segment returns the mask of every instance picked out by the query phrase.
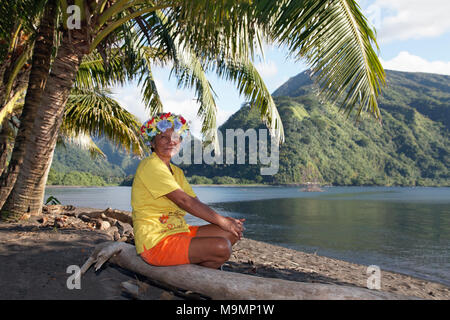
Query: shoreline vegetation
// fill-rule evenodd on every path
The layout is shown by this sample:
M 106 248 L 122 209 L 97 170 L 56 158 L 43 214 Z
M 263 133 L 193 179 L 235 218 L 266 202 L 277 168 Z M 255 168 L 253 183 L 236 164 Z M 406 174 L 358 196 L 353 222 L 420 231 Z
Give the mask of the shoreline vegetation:
M 103 241 L 123 241 L 134 245 L 131 222 L 131 212 L 108 208 L 107 210 L 59 205 L 52 205 L 43 207 L 43 213 L 39 216 L 31 216 L 17 223 L 0 223 L 0 263 L 1 273 L 8 274 L 16 280 L 6 284 L 0 290 L 0 298 L 7 299 L 65 299 L 82 299 L 88 297 L 98 299 L 124 299 L 120 287 L 120 282 L 128 279 L 123 274 L 118 274 L 114 266 L 109 266 L 100 272 L 101 277 L 93 276 L 94 272 L 88 272 L 83 278 L 83 290 L 68 290 L 65 286 L 68 274 L 64 273 L 66 267 L 73 264 L 81 265 L 89 256 L 95 245 Z M 368 266 L 360 265 L 318 255 L 303 252 L 246 238 L 244 238 L 234 246 L 232 255 L 224 267 L 224 271 L 242 273 L 260 277 L 265 277 L 313 283 L 323 283 L 367 288 Z M 381 270 L 381 291 L 426 299 L 450 299 L 450 287 L 439 283 L 413 277 L 399 273 Z M 150 290 L 153 294 L 153 299 L 179 299 L 179 295 L 172 290 L 150 286 Z M 18 265 L 24 258 L 32 271 Z M 26 288 L 32 281 L 39 289 Z M 137 275 L 130 275 L 128 280 L 134 280 Z M 16 297 L 18 291 L 26 293 Z M 13 259 L 20 255 L 22 259 Z
M 417 181 L 414 183 L 333 183 L 321 183 L 281 182 L 267 182 L 253 181 L 246 179 L 235 178 L 228 176 L 218 176 L 211 178 L 200 176 L 186 176 L 191 185 L 210 185 L 215 186 L 219 185 L 256 186 L 296 186 L 303 187 L 312 184 L 316 184 L 321 187 L 334 186 L 373 186 L 392 187 L 396 186 L 401 187 L 450 187 L 449 182 L 441 183 L 434 183 L 428 182 L 424 183 Z M 96 176 L 86 172 L 82 172 L 77 174 L 69 173 L 69 176 L 66 180 L 66 175 L 62 175 L 57 179 L 50 175 L 46 186 L 67 186 L 71 187 L 76 186 L 90 187 L 113 186 L 131 186 L 133 181 L 133 176 L 131 175 L 124 178 L 114 177 L 116 178 L 106 179 L 100 176 Z
M 192 186 L 203 187 L 209 186 L 216 187 L 306 187 L 309 185 L 303 184 L 265 184 L 261 183 L 241 184 L 195 184 L 191 183 Z M 450 185 L 444 185 L 422 186 L 398 185 L 320 185 L 320 188 L 335 187 L 405 187 L 412 188 L 416 187 L 423 188 L 443 188 L 450 187 Z M 46 188 L 87 188 L 110 187 L 130 187 L 131 185 L 112 184 L 108 185 L 50 185 L 46 185 Z

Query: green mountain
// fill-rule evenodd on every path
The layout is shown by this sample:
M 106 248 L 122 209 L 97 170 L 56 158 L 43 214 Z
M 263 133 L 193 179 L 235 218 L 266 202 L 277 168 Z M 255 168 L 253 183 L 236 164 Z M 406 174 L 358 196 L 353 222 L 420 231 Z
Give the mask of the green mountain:
M 378 101 L 383 119 L 381 124 L 367 117 L 356 123 L 353 118 L 346 119 L 336 106 L 321 101 L 317 95 L 318 90 L 305 71 L 290 79 L 274 92 L 273 96 L 284 125 L 286 141 L 280 148 L 278 173 L 271 175 L 260 175 L 260 169 L 265 165 L 249 163 L 248 155 L 244 164 L 202 164 L 180 165 L 192 183 L 255 183 L 288 184 L 303 183 L 314 180 L 333 185 L 394 185 L 417 186 L 450 186 L 449 166 L 450 86 L 450 76 L 421 73 L 407 73 L 387 70 L 387 85 Z M 60 175 L 59 185 L 66 180 L 60 176 L 74 171 L 100 177 L 106 183 L 119 183 L 128 176 L 126 184 L 132 183 L 130 177 L 140 161 L 132 158 L 102 139 L 98 145 L 107 155 L 107 159 L 90 160 L 87 152 L 71 149 L 63 156 L 60 150 L 56 151 L 51 174 Z M 264 129 L 257 112 L 244 105 L 219 128 L 225 137 L 225 129 Z
M 96 186 L 115 185 L 120 184 L 125 180 L 130 180 L 129 176 L 133 175 L 137 167 L 139 160 L 128 155 L 125 151 L 120 149 L 104 138 L 94 140 L 95 142 L 105 155 L 105 158 L 99 156 L 94 159 L 90 155 L 89 151 L 83 150 L 76 146 L 69 144 L 62 146 L 57 146 L 48 178 L 47 185 L 67 185 Z
M 336 106 L 320 102 L 316 93 L 318 89 L 314 86 L 307 73 L 304 72 L 290 79 L 273 93 L 274 99 L 284 125 L 286 141 L 280 148 L 278 173 L 272 176 L 259 176 L 260 165 L 191 166 L 184 168 L 189 175 L 202 175 L 208 177 L 231 177 L 237 182 L 244 180 L 256 181 L 255 176 L 264 182 L 279 184 L 304 183 L 313 179 L 324 183 L 336 185 L 392 185 L 423 186 L 450 186 L 449 164 L 450 76 L 420 73 L 407 73 L 387 70 L 387 84 L 379 101 L 383 120 L 382 125 L 370 118 L 364 118 L 357 124 L 353 118 L 346 119 Z M 223 131 L 228 128 L 263 128 L 256 111 L 244 106 L 219 128 Z

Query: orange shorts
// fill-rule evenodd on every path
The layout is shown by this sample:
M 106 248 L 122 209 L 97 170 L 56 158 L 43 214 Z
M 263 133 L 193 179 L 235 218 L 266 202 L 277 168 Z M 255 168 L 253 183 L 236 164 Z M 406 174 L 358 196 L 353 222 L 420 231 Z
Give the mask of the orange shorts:
M 143 260 L 152 265 L 159 266 L 171 266 L 175 265 L 188 264 L 190 263 L 188 255 L 189 251 L 189 246 L 192 239 L 196 234 L 199 226 L 189 226 L 189 232 L 179 233 L 167 236 L 160 241 L 153 247 L 149 249 L 144 248 L 144 252 L 140 253 Z

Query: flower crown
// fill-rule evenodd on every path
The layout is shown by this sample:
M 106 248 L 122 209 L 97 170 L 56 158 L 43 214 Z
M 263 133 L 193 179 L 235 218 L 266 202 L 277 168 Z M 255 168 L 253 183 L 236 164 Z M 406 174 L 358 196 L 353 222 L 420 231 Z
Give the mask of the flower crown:
M 174 128 L 174 131 L 182 137 L 184 137 L 189 134 L 189 127 L 187 121 L 180 115 L 172 114 L 171 112 L 159 114 L 153 117 L 149 120 L 145 122 L 141 127 L 141 134 L 146 144 L 149 146 L 151 141 L 157 134 L 165 132 L 167 129 Z

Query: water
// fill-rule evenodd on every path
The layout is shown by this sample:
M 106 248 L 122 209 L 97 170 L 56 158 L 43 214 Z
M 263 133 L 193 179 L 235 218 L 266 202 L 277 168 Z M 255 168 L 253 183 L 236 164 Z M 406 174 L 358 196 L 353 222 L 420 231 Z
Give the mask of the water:
M 367 265 L 378 265 L 381 269 L 399 272 L 450 285 L 450 188 L 402 187 L 330 187 L 319 193 L 303 192 L 297 187 L 193 187 L 200 199 L 222 214 L 246 219 L 246 237 L 279 245 L 302 251 Z M 46 190 L 46 197 L 53 195 L 64 204 L 89 207 L 104 208 L 108 207 L 131 211 L 130 201 L 131 187 L 67 188 L 48 188 Z M 189 224 L 204 224 L 205 222 L 188 214 L 186 218 Z

